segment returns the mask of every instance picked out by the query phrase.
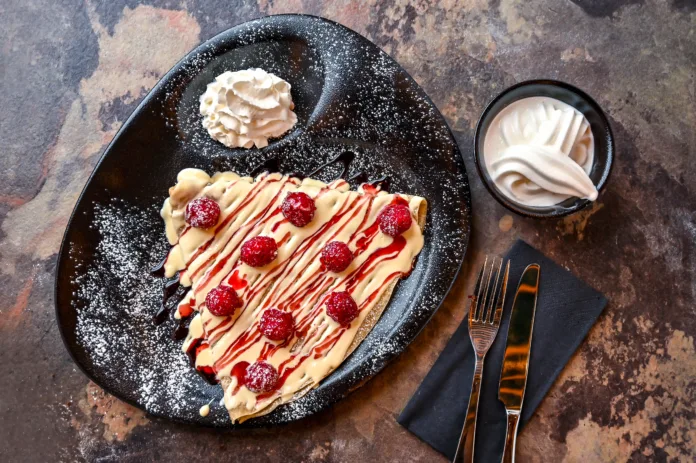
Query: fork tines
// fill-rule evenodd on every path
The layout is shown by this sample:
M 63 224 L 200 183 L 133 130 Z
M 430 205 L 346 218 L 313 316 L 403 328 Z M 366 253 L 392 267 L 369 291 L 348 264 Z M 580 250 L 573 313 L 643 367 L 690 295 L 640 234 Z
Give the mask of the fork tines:
M 503 260 L 496 257 L 491 258 L 487 257 L 478 275 L 470 306 L 468 320 L 469 335 L 476 357 L 475 369 L 465 422 L 463 427 L 454 461 L 465 461 L 469 463 L 473 462 L 478 404 L 485 357 L 497 335 L 502 315 L 510 264 L 509 259 L 506 265 L 504 273 L 502 272 Z
M 501 274 L 502 269 L 503 259 L 495 256 L 490 259 L 487 255 L 484 263 L 479 272 L 474 291 L 473 299 L 470 310 L 469 317 L 471 321 L 496 325 L 499 323 L 502 313 L 504 296 L 506 291 L 510 262 L 508 261 L 505 268 L 504 274 Z

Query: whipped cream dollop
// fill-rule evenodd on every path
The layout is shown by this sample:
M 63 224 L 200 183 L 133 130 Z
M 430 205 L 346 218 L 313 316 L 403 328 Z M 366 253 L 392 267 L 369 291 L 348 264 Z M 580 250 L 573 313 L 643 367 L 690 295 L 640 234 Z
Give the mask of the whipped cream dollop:
M 281 136 L 293 127 L 297 121 L 291 94 L 291 87 L 289 83 L 275 75 L 258 68 L 232 72 L 228 71 L 216 77 L 215 81 L 209 84 L 200 99 L 200 113 L 204 116 L 202 124 L 212 138 L 231 148 L 241 147 L 248 148 L 255 146 L 261 148 L 268 145 L 268 139 Z
M 594 201 L 599 193 L 589 176 L 594 160 L 594 140 L 590 125 L 584 115 L 568 104 L 549 97 L 529 97 L 514 102 L 497 114 L 485 135 L 483 153 L 486 168 L 497 188 L 511 199 L 523 205 L 542 207 L 557 204 L 571 197 L 583 198 Z

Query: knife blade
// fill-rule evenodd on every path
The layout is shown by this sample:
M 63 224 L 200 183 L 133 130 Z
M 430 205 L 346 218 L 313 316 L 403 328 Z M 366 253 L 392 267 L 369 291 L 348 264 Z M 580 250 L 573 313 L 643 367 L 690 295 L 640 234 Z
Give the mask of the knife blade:
M 507 431 L 502 462 L 507 463 L 514 462 L 517 431 L 526 387 L 536 304 L 539 286 L 540 268 L 539 264 L 531 264 L 525 270 L 520 280 L 513 304 L 508 331 L 506 345 L 500 379 L 498 398 L 505 405 L 507 417 Z

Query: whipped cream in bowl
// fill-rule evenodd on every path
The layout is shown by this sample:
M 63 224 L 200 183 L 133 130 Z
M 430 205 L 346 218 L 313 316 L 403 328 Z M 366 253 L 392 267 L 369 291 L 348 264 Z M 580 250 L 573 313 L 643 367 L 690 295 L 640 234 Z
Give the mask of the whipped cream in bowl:
M 291 85 L 283 79 L 260 68 L 232 72 L 227 71 L 218 76 L 208 85 L 206 90 L 200 97 L 200 112 L 203 117 L 202 124 L 212 138 L 231 148 L 262 148 L 267 146 L 269 139 L 280 137 L 291 129 L 297 122 L 291 94 Z
M 483 113 L 477 127 L 475 142 L 475 156 L 477 167 L 486 186 L 496 199 L 513 212 L 532 217 L 559 217 L 578 211 L 595 201 L 608 178 L 613 161 L 613 137 L 608 121 L 596 102 L 579 89 L 561 82 L 543 80 L 524 82 L 509 88 L 493 100 Z

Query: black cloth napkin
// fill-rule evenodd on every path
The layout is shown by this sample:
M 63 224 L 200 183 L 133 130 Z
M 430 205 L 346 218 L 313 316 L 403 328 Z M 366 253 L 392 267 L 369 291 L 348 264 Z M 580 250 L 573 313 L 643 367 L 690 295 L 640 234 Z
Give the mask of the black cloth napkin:
M 530 418 L 553 383 L 607 304 L 607 298 L 519 239 L 507 253 L 511 265 L 504 312 L 499 333 L 486 357 L 479 404 L 476 435 L 475 458 L 476 462 L 496 462 L 501 460 L 506 430 L 506 415 L 504 406 L 498 399 L 498 385 L 512 304 L 519 280 L 527 265 L 537 262 L 541 266 L 540 281 L 530 359 L 528 379 L 520 424 L 520 430 Z M 466 318 L 458 328 L 442 353 L 399 417 L 398 422 L 431 446 L 451 459 L 455 453 L 465 416 L 474 368 L 475 355 L 468 334 L 468 326 Z

